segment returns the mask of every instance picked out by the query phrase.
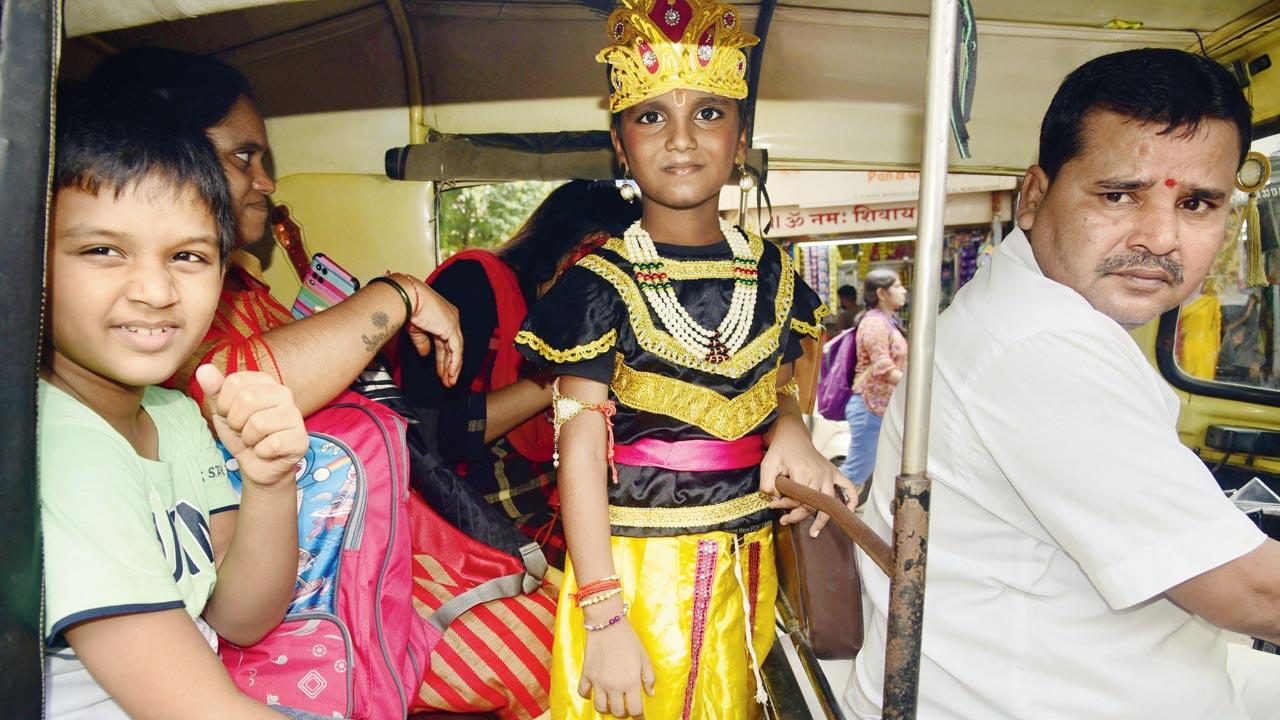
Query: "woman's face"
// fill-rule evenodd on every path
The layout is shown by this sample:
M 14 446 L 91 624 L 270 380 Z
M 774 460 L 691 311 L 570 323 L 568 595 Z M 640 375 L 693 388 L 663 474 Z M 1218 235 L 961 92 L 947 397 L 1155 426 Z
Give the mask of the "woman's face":
M 894 282 L 890 287 L 877 289 L 877 296 L 879 299 L 879 307 L 883 310 L 891 312 L 896 311 L 905 305 L 907 300 L 908 294 L 899 277 Z
M 614 145 L 621 164 L 630 170 L 641 190 L 643 201 L 674 209 L 686 209 L 716 202 L 735 165 L 746 154 L 745 132 L 740 128 L 737 103 L 728 98 L 701 91 L 676 89 L 637 104 L 622 111 L 620 126 L 613 130 Z
M 263 119 L 252 100 L 242 95 L 221 121 L 206 131 L 219 156 L 226 174 L 232 203 L 237 219 L 237 245 L 256 243 L 265 234 L 269 208 L 269 196 L 275 191 L 275 184 L 263 166 L 264 157 L 269 148 Z

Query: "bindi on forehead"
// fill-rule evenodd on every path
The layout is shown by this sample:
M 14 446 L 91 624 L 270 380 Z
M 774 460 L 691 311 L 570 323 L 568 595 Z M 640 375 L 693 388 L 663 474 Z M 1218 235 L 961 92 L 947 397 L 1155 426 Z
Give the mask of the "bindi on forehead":
M 1169 178 L 1164 181 L 1165 186 L 1171 189 L 1175 188 L 1179 185 L 1178 181 L 1172 178 Z

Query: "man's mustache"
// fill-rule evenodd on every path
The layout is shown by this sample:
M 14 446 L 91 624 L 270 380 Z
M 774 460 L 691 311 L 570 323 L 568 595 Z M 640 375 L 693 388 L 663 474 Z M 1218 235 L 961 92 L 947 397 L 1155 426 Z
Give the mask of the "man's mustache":
M 1101 276 L 1125 269 L 1141 267 L 1149 267 L 1161 270 L 1167 274 L 1174 285 L 1181 285 L 1184 280 L 1184 273 L 1181 264 L 1165 256 L 1154 255 L 1149 252 L 1143 251 L 1136 253 L 1108 258 L 1099 263 L 1095 270 Z

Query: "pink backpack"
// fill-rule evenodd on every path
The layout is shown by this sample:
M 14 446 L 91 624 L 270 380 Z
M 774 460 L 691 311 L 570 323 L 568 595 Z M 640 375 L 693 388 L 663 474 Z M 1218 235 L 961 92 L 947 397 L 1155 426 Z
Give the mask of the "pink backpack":
M 405 717 L 417 694 L 425 662 L 442 633 L 418 616 L 412 604 L 411 550 L 408 511 L 409 473 L 404 419 L 388 408 L 348 391 L 306 420 L 312 443 L 298 473 L 299 564 L 294 598 L 281 625 L 257 644 L 245 648 L 222 640 L 219 655 L 239 689 L 264 703 L 356 720 Z M 238 491 L 239 477 L 234 460 L 228 460 L 228 470 Z

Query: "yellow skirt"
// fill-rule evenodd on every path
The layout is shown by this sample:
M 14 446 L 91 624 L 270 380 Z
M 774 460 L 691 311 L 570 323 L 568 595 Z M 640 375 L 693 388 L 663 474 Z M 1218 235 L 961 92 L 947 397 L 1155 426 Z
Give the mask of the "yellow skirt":
M 745 618 L 751 617 L 756 658 L 762 663 L 774 640 L 774 605 L 777 589 L 772 526 L 740 536 L 736 553 L 732 533 L 718 532 L 654 538 L 612 537 L 614 567 L 623 585 L 623 596 L 631 605 L 628 618 L 649 656 L 656 673 L 655 696 L 644 696 L 644 716 L 658 720 L 737 720 L 762 717 L 755 696 L 757 688 L 748 651 Z M 557 611 L 551 673 L 551 717 L 557 720 L 592 720 L 605 717 L 595 712 L 592 702 L 578 696 L 585 641 L 582 613 L 567 595 L 578 587 L 568 564 Z

